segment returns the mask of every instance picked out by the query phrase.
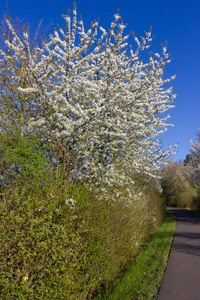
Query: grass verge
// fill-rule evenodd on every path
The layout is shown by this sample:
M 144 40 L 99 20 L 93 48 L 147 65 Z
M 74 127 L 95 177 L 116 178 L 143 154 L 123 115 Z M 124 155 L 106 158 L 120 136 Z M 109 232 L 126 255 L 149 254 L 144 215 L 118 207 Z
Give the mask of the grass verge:
M 175 217 L 171 211 L 167 210 L 166 215 L 164 221 L 157 231 L 147 242 L 145 246 L 141 250 L 132 263 L 125 271 L 115 282 L 112 288 L 109 289 L 104 292 L 96 297 L 95 299 L 106 300 L 133 300 L 140 299 L 144 300 L 149 299 L 156 299 L 164 274 L 165 269 L 167 264 L 169 254 L 175 230 L 175 223 L 176 225 Z

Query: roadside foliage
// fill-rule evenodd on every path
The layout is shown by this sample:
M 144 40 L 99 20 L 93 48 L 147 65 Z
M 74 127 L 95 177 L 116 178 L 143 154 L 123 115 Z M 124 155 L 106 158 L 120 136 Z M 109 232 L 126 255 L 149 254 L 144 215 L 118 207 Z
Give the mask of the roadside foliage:
M 134 33 L 126 34 L 127 30 L 119 14 L 115 14 L 108 31 L 96 21 L 92 22 L 90 28 L 86 30 L 82 19 L 77 20 L 77 12 L 75 4 L 72 16 L 68 13 L 64 18 L 65 28 L 58 28 L 46 39 L 32 39 L 28 28 L 5 17 L 0 26 L 0 210 L 0 289 L 4 299 L 92 299 L 100 290 L 109 286 L 134 257 L 149 235 L 153 233 L 162 222 L 164 206 L 160 197 L 161 189 L 159 178 L 159 169 L 164 163 L 165 158 L 174 153 L 174 147 L 164 151 L 160 137 L 170 126 L 168 110 L 174 107 L 173 102 L 176 96 L 169 84 L 177 75 L 164 79 L 164 70 L 171 60 L 165 43 L 159 53 L 149 53 L 149 59 L 141 60 L 140 56 L 147 51 L 152 41 L 151 29 L 139 40 Z
M 161 171 L 161 180 L 162 194 L 168 206 L 173 206 L 192 209 L 198 211 L 200 210 L 200 148 L 200 135 L 198 129 L 197 137 L 194 143 L 190 140 L 192 147 L 189 149 L 190 153 L 186 157 L 184 161 L 179 163 L 175 162 L 169 161 L 166 165 Z

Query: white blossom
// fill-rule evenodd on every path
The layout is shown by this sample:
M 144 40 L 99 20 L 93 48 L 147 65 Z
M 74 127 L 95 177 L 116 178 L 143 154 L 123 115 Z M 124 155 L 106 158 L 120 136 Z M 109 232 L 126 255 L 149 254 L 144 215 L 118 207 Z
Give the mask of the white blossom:
M 60 29 L 50 36 L 50 41 L 44 43 L 43 47 L 31 51 L 29 36 L 26 32 L 21 40 L 13 29 L 9 21 L 6 21 L 14 39 L 5 41 L 8 48 L 13 50 L 11 56 L 7 55 L 1 50 L 0 59 L 6 62 L 10 72 L 14 75 L 13 82 L 17 80 L 19 96 L 23 94 L 26 99 L 32 99 L 26 103 L 30 106 L 28 121 L 29 128 L 39 127 L 49 131 L 49 135 L 65 141 L 75 157 L 82 162 L 73 171 L 76 177 L 82 178 L 99 186 L 119 186 L 125 183 L 130 184 L 130 180 L 126 174 L 127 170 L 143 171 L 149 174 L 160 167 L 164 158 L 174 152 L 174 147 L 164 152 L 159 136 L 171 126 L 168 122 L 170 115 L 166 115 L 167 111 L 174 107 L 173 101 L 176 96 L 171 88 L 165 89 L 164 84 L 173 80 L 175 76 L 165 79 L 163 77 L 164 70 L 169 61 L 166 46 L 161 54 L 155 53 L 156 59 L 151 58 L 145 62 L 140 60 L 141 52 L 150 47 L 151 37 L 151 29 L 141 41 L 135 36 L 136 45 L 129 49 L 128 42 L 129 35 L 123 36 L 123 31 L 126 26 L 119 21 L 121 17 L 116 14 L 109 30 L 104 29 L 96 22 L 92 24 L 90 29 L 86 32 L 82 20 L 77 22 L 76 6 L 74 7 L 73 16 L 65 15 L 66 29 Z M 21 56 L 26 60 L 26 66 L 21 74 L 30 79 L 27 84 L 21 85 L 22 79 L 14 72 Z M 75 204 L 73 199 L 68 199 L 65 203 L 74 209 Z M 30 103 L 35 104 L 36 108 L 31 107 Z M 99 38 L 98 27 L 101 35 Z

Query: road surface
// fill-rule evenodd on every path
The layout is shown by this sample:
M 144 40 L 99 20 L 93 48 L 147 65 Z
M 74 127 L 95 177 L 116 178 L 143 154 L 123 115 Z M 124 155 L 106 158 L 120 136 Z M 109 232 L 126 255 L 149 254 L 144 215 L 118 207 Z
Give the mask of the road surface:
M 200 219 L 188 211 L 175 208 L 172 208 L 172 210 L 176 216 L 177 220 L 175 234 L 171 250 L 167 267 L 165 274 L 157 300 L 200 300 Z

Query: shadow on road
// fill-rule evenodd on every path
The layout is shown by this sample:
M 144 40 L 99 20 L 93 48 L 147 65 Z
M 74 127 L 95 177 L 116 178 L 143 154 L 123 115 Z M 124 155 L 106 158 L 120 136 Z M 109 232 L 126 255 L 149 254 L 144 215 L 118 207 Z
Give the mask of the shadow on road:
M 200 218 L 195 216 L 189 211 L 176 208 L 170 208 L 175 215 L 177 220 L 176 224 L 176 228 L 168 263 L 163 281 L 161 287 L 157 300 L 196 300 L 200 299 L 200 278 L 199 274 L 200 266 Z
M 176 231 L 174 237 L 174 241 L 172 247 L 173 250 L 179 252 L 187 254 L 196 256 L 200 256 L 200 218 L 185 210 L 175 208 L 171 208 L 177 219 L 177 226 Z

